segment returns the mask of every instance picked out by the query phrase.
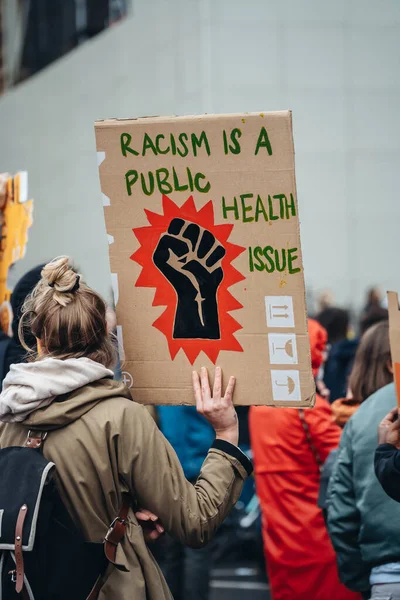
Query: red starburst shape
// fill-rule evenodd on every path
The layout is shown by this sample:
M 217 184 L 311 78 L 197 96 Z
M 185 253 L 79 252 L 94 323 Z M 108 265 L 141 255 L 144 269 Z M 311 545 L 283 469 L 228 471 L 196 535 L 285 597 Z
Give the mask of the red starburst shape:
M 150 225 L 132 229 L 141 247 L 130 257 L 143 268 L 136 282 L 135 287 L 156 288 L 152 306 L 165 306 L 166 310 L 162 314 L 152 325 L 164 334 L 167 340 L 171 357 L 173 360 L 181 348 L 184 352 L 192 365 L 200 352 L 204 352 L 215 365 L 221 350 L 243 352 L 242 347 L 233 334 L 243 327 L 228 313 L 243 307 L 228 290 L 232 285 L 246 279 L 231 263 L 246 249 L 227 241 L 233 228 L 232 224 L 215 225 L 212 200 L 197 211 L 192 195 L 180 208 L 169 197 L 162 195 L 163 214 L 154 213 L 149 210 L 144 210 Z M 226 252 L 221 262 L 223 277 L 217 291 L 218 316 L 220 329 L 219 339 L 183 339 L 174 337 L 173 333 L 177 302 L 177 295 L 172 285 L 155 265 L 153 256 L 160 239 L 167 231 L 172 219 L 179 219 L 196 224 L 212 233 L 215 238 L 224 248 Z

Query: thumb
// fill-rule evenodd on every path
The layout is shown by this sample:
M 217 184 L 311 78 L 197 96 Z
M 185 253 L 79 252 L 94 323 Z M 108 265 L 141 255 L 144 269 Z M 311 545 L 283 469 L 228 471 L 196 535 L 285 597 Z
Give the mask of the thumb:
M 392 409 L 382 420 L 380 424 L 381 427 L 389 427 L 392 423 L 396 421 L 396 417 L 398 416 L 398 408 L 396 407 L 397 408 Z
M 389 424 L 389 427 L 391 431 L 395 431 L 400 429 L 400 420 L 398 419 L 395 420 L 395 421 Z

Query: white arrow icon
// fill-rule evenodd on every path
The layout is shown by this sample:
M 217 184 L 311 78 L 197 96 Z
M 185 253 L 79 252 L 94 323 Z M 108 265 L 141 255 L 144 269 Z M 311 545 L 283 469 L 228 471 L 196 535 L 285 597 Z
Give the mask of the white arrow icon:
M 266 296 L 265 299 L 267 323 L 268 327 L 292 328 L 295 326 L 294 321 L 293 302 L 292 297 L 288 296 L 278 297 L 280 296 Z

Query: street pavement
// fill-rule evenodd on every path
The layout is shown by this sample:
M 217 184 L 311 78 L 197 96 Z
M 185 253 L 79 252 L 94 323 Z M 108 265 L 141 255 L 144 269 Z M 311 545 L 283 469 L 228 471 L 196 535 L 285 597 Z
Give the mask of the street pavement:
M 270 600 L 269 586 L 263 574 L 255 567 L 238 567 L 233 565 L 225 568 L 217 568 L 213 570 L 211 587 L 212 591 L 210 600 Z

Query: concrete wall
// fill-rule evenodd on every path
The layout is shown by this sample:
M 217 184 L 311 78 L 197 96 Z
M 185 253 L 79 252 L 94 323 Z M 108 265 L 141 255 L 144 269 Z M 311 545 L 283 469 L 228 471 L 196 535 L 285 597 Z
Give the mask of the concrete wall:
M 95 39 L 0 99 L 0 170 L 28 169 L 31 195 L 36 199 L 35 219 L 26 259 L 18 267 L 18 272 L 60 253 L 73 255 L 91 283 L 106 294 L 109 288 L 108 260 L 97 171 L 93 125 L 95 118 L 163 114 L 251 111 L 293 108 L 294 118 L 298 187 L 306 279 L 311 289 L 332 288 L 340 302 L 358 304 L 367 285 L 375 283 L 400 290 L 400 272 L 396 271 L 397 230 L 400 214 L 397 178 L 400 161 L 400 119 L 398 109 L 400 86 L 400 2 L 396 0 L 163 0 L 135 0 L 131 17 Z

